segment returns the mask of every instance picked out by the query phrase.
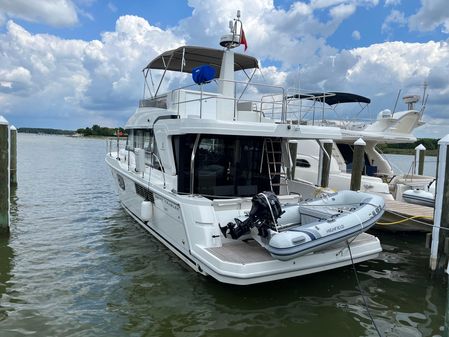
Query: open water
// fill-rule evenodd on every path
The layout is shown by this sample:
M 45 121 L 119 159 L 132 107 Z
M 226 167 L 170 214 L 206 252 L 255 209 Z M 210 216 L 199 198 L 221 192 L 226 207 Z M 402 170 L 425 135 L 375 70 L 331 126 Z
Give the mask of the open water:
M 364 306 L 352 267 L 272 283 L 243 287 L 225 285 L 191 271 L 162 245 L 134 223 L 120 207 L 111 176 L 104 162 L 105 140 L 18 134 L 18 188 L 13 197 L 11 237 L 0 239 L 0 337 L 29 336 L 250 336 L 378 336 Z M 420 234 L 392 234 L 376 232 L 380 237 L 384 251 L 379 258 L 357 265 L 357 273 L 371 313 L 383 336 L 439 336 L 448 335 L 444 328 L 447 303 L 447 287 L 443 277 L 431 277 L 428 270 L 428 251 L 424 246 L 424 236 Z

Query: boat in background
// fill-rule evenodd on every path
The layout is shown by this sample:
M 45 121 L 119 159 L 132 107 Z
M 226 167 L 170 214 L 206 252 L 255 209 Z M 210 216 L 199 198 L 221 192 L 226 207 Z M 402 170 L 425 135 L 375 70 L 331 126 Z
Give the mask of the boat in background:
M 423 189 L 433 188 L 435 177 L 418 175 L 413 172 L 415 165 L 411 165 L 410 171 L 406 174 L 396 174 L 392 166 L 377 148 L 377 144 L 388 144 L 411 143 L 417 140 L 413 133 L 416 128 L 424 124 L 422 117 L 425 106 L 424 103 L 420 110 L 416 110 L 414 106 L 419 100 L 419 95 L 404 96 L 404 101 L 407 105 L 407 110 L 393 113 L 389 110 L 384 110 L 379 113 L 376 120 L 371 123 L 340 120 L 330 120 L 324 119 L 324 112 L 321 120 L 312 119 L 302 123 L 310 125 L 316 125 L 334 127 L 339 127 L 342 132 L 342 138 L 338 140 L 333 140 L 332 153 L 330 168 L 329 187 L 335 190 L 348 189 L 350 185 L 353 156 L 353 143 L 360 138 L 366 143 L 364 168 L 360 191 L 375 193 L 381 195 L 387 200 L 403 200 L 402 196 L 404 191 L 411 189 Z M 313 183 L 319 184 L 319 168 L 322 154 L 322 144 L 312 141 L 305 141 L 307 146 L 298 146 L 295 175 L 300 176 Z M 302 100 L 313 101 L 313 107 L 319 103 L 330 106 L 352 103 L 369 105 L 370 99 L 366 97 L 349 93 L 333 92 L 311 94 L 299 96 Z M 362 106 L 362 111 L 367 109 L 366 106 Z
M 434 192 L 427 191 L 418 189 L 409 189 L 411 190 L 406 190 L 402 195 L 403 200 L 409 203 L 426 206 L 434 208 L 435 204 L 435 197 Z
M 289 109 L 285 90 L 280 87 L 254 83 L 236 80 L 240 73 L 258 70 L 258 60 L 250 56 L 236 53 L 232 50 L 240 45 L 243 31 L 239 11 L 236 18 L 230 22 L 231 32 L 220 39 L 223 49 L 183 46 L 163 53 L 150 62 L 144 70 L 146 88 L 150 93 L 150 97 L 144 97 L 125 127 L 128 135 L 126 147 L 122 148 L 119 142 L 110 145 L 106 161 L 111 170 L 123 208 L 142 226 L 194 270 L 222 282 L 234 284 L 250 284 L 276 280 L 328 270 L 377 257 L 382 248 L 376 237 L 365 232 L 383 212 L 383 199 L 352 191 L 317 197 L 317 187 L 302 179 L 291 180 L 291 173 L 294 168 L 288 141 L 299 139 L 341 138 L 341 128 L 288 124 Z M 161 84 L 167 71 L 174 71 L 176 76 L 188 72 L 195 83 L 160 94 L 161 83 L 153 95 L 146 80 L 152 70 L 163 70 Z M 279 121 L 269 117 L 274 110 L 281 112 Z M 290 236 L 283 244 L 277 239 Z M 277 92 L 272 95 L 265 92 L 269 89 Z M 244 89 L 237 93 L 239 85 Z M 276 94 L 279 100 L 272 99 Z

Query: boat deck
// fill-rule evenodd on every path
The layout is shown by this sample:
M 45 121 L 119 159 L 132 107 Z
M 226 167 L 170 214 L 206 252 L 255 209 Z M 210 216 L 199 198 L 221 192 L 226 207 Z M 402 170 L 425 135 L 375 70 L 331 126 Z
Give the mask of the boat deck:
M 271 256 L 267 250 L 262 247 L 254 240 L 249 240 L 245 241 L 239 241 L 226 243 L 221 247 L 217 247 L 207 248 L 206 250 L 222 261 L 241 264 L 243 265 L 253 263 L 276 260 Z M 351 247 L 372 241 L 372 236 L 366 233 L 362 233 L 350 242 Z M 312 254 L 322 253 L 333 250 L 338 249 L 342 250 L 346 248 L 346 242 L 341 242 L 334 245 L 321 249 L 317 250 Z
M 268 261 L 273 260 L 273 259 L 267 250 L 260 246 L 255 240 L 242 241 L 238 241 L 229 243 L 225 243 L 222 247 L 217 247 L 207 248 L 207 250 L 220 260 L 228 262 L 241 264 L 245 264 Z

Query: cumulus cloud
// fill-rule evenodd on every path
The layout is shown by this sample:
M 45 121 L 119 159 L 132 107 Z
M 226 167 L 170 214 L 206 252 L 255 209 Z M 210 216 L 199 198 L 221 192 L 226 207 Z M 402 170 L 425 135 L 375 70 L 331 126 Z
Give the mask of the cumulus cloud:
M 402 94 L 422 94 L 424 82 L 428 82 L 429 87 L 431 106 L 427 108 L 426 119 L 439 118 L 447 118 L 449 100 L 447 94 L 449 90 L 449 84 L 443 79 L 449 77 L 449 68 L 446 61 L 449 56 L 449 46 L 447 42 L 435 42 L 431 41 L 426 43 L 389 42 L 378 44 L 365 48 L 358 48 L 350 51 L 351 56 L 358 60 L 347 71 L 344 83 L 351 88 L 357 88 L 361 92 L 373 98 L 372 110 L 379 111 L 384 108 L 391 108 L 397 91 L 402 88 Z
M 117 20 L 115 32 L 105 32 L 100 40 L 86 41 L 61 39 L 51 35 L 30 33 L 22 27 L 12 21 L 7 22 L 7 32 L 0 36 L 0 100 L 5 107 L 5 115 L 14 113 L 17 118 L 46 118 L 51 115 L 55 121 L 69 117 L 73 119 L 82 116 L 87 126 L 98 120 L 123 120 L 121 113 L 128 115 L 140 97 L 142 90 L 142 79 L 139 74 L 146 63 L 152 58 L 164 50 L 173 48 L 185 42 L 169 32 L 152 26 L 144 19 L 133 16 L 123 16 Z
M 21 19 L 32 22 L 40 22 L 55 26 L 72 26 L 78 22 L 78 18 L 75 6 L 71 0 L 44 0 L 40 1 L 18 0 L 2 0 L 0 3 L 0 17 L 20 18 Z
M 389 42 L 348 50 L 337 50 L 327 45 L 327 38 L 332 35 L 342 22 L 355 13 L 360 6 L 370 7 L 378 4 L 377 0 L 313 0 L 309 2 L 295 2 L 287 9 L 276 8 L 272 0 L 222 2 L 199 0 L 188 0 L 193 10 L 192 15 L 170 29 L 162 29 L 154 26 L 143 18 L 129 15 L 118 17 L 115 28 L 90 41 L 68 40 L 45 34 L 33 34 L 11 20 L 5 22 L 5 32 L 0 34 L 0 99 L 4 114 L 27 120 L 41 118 L 46 121 L 40 126 L 49 126 L 50 119 L 56 127 L 75 128 L 98 124 L 112 126 L 122 125 L 134 108 L 144 89 L 140 70 L 154 57 L 164 51 L 186 44 L 218 47 L 218 38 L 227 31 L 228 19 L 234 17 L 236 8 L 240 8 L 249 46 L 247 53 L 261 59 L 263 78 L 267 83 L 313 90 L 334 90 L 355 92 L 372 98 L 374 115 L 383 108 L 392 108 L 398 90 L 409 93 L 419 93 L 425 79 L 429 82 L 432 106 L 428 108 L 429 117 L 444 119 L 449 115 L 448 107 L 449 87 L 446 80 L 449 76 L 449 48 L 446 42 L 409 43 Z M 405 24 L 403 13 L 392 11 L 386 21 L 387 26 L 394 24 Z M 355 30 L 351 36 L 358 40 L 361 34 Z
M 442 30 L 446 33 L 449 33 L 449 8 L 448 4 L 446 0 L 421 0 L 422 6 L 416 14 L 410 17 L 409 22 L 409 27 L 411 30 L 422 31 L 431 31 L 435 29 L 440 26 L 442 26 Z
M 221 36 L 225 31 L 228 19 L 234 17 L 236 8 L 240 7 L 250 50 L 257 52 L 259 58 L 280 60 L 285 67 L 311 61 L 318 56 L 335 54 L 335 50 L 327 45 L 326 39 L 336 31 L 343 21 L 355 13 L 358 7 L 369 7 L 377 5 L 378 0 L 314 0 L 309 3 L 297 1 L 292 3 L 288 9 L 280 9 L 275 7 L 272 0 L 247 1 L 233 0 L 222 2 L 198 0 L 189 0 L 189 6 L 194 8 L 192 16 L 182 21 L 179 26 L 174 28 L 176 33 L 184 36 L 186 40 L 195 41 L 203 41 L 206 45 L 217 46 L 217 36 Z M 327 12 L 327 17 L 318 15 L 323 11 Z M 211 21 L 210 17 L 217 18 Z

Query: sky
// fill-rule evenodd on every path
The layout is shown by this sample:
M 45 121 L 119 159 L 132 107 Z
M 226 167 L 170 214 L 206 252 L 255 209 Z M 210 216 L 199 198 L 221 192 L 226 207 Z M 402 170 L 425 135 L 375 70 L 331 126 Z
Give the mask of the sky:
M 112 127 L 123 126 L 134 111 L 143 92 L 142 68 L 162 52 L 184 45 L 197 45 L 218 48 L 219 37 L 228 32 L 228 21 L 234 18 L 237 9 L 241 10 L 248 47 L 246 53 L 259 59 L 263 77 L 268 83 L 311 90 L 348 91 L 369 97 L 372 101 L 369 110 L 372 117 L 385 108 L 393 110 L 397 96 L 416 94 L 422 96 L 425 82 L 429 93 L 424 115 L 425 125 L 414 132 L 419 137 L 439 138 L 449 133 L 449 7 L 446 0 L 311 0 L 303 1 L 281 0 L 129 0 L 125 1 L 111 0 L 0 0 L 0 114 L 17 127 L 43 127 L 75 130 L 96 124 Z M 400 100 L 396 111 L 406 108 Z M 244 52 L 240 46 L 238 52 Z

